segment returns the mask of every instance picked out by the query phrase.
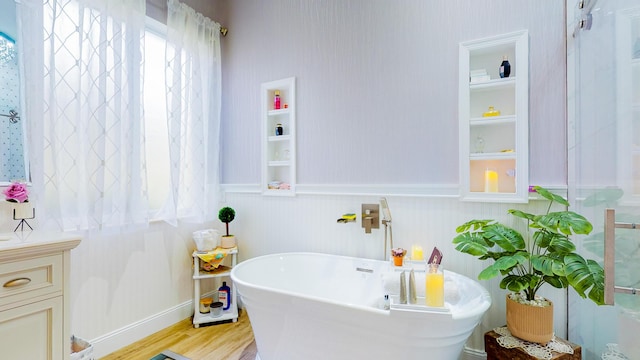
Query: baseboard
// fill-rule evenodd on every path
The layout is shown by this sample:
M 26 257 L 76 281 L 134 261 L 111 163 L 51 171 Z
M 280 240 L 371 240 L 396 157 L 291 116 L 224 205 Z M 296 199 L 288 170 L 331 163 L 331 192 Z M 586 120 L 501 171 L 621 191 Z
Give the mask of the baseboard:
M 189 300 L 166 310 L 121 328 L 89 341 L 93 345 L 94 351 L 94 357 L 98 359 L 156 332 L 170 326 L 191 316 L 193 311 L 192 301 Z
M 483 351 L 472 349 L 465 347 L 460 358 L 460 360 L 487 360 L 487 356 L 485 352 Z

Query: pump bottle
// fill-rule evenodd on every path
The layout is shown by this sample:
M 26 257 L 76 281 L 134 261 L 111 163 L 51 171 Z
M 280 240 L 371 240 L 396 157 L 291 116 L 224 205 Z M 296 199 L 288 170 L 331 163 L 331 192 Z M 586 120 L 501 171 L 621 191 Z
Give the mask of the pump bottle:
M 226 281 L 223 281 L 223 285 L 219 288 L 218 293 L 219 297 L 219 301 L 223 303 L 223 310 L 229 310 L 232 299 L 231 301 L 231 291 L 230 287 L 226 285 Z

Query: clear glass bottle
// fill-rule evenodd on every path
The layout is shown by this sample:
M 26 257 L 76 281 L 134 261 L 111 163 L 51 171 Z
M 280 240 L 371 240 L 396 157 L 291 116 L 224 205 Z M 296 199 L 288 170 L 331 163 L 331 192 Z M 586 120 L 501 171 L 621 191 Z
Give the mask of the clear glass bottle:
M 478 135 L 476 138 L 475 145 L 475 149 L 476 153 L 483 153 L 485 142 L 484 138 L 482 136 Z
M 426 273 L 425 278 L 425 285 L 426 293 L 425 300 L 427 306 L 436 307 L 444 307 L 444 277 L 442 269 L 440 265 L 436 263 L 432 263 L 427 265 Z

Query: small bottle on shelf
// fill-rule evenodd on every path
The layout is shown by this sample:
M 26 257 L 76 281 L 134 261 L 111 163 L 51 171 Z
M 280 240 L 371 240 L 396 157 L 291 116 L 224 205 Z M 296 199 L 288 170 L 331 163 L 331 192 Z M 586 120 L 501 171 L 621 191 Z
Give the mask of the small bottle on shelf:
M 283 129 L 282 124 L 278 123 L 277 125 L 276 123 L 275 134 L 276 136 L 280 136 L 283 135 Z
M 507 56 L 503 56 L 503 59 L 499 69 L 500 77 L 503 78 L 507 78 L 510 76 L 511 68 L 509 61 Z
M 279 90 L 275 90 L 274 93 L 274 109 L 276 110 L 281 109 L 281 105 L 280 92 Z
M 485 142 L 483 137 L 479 135 L 478 135 L 476 139 L 475 145 L 475 149 L 476 153 L 483 153 L 484 149 Z

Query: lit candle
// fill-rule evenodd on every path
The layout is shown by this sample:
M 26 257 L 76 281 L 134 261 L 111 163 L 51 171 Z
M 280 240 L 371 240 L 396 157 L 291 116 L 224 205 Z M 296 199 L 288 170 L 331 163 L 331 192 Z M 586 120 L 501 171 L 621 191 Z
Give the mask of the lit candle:
M 423 250 L 421 246 L 415 245 L 413 247 L 412 245 L 412 250 L 411 259 L 414 260 L 422 260 L 424 259 L 423 254 Z
M 498 175 L 497 171 L 487 169 L 485 172 L 485 192 L 498 192 Z

